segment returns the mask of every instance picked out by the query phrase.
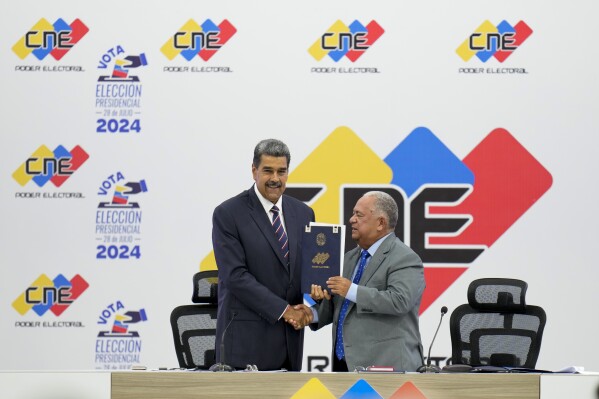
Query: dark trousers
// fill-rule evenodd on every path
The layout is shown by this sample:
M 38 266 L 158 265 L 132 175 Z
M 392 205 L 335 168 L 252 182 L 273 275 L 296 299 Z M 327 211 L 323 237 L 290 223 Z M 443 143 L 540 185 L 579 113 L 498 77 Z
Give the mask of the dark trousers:
M 333 372 L 347 372 L 349 371 L 345 359 L 346 358 L 339 360 L 335 354 L 333 354 L 332 369 Z

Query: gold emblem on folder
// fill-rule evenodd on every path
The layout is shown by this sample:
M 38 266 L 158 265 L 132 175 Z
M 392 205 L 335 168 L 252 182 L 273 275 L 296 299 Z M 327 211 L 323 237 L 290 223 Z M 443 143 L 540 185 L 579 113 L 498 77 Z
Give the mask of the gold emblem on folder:
M 326 244 L 326 235 L 323 233 L 318 233 L 316 237 L 316 243 L 318 246 L 322 246 Z
M 317 253 L 312 260 L 312 263 L 322 265 L 320 264 L 324 264 L 330 257 L 331 256 L 327 253 Z

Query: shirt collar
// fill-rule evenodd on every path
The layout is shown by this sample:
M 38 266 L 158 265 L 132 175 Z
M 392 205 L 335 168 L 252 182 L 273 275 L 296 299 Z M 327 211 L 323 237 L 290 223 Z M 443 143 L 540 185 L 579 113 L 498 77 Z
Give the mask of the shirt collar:
M 373 257 L 377 250 L 385 239 L 391 234 L 391 232 L 386 235 L 382 237 L 369 247 L 369 249 L 365 250 L 371 255 L 369 256 Z
M 254 185 L 254 190 L 259 200 L 265 211 L 269 216 L 273 205 L 271 201 L 267 199 L 260 193 L 255 184 Z M 280 209 L 278 210 L 282 213 L 283 212 L 282 203 L 282 194 L 275 205 Z

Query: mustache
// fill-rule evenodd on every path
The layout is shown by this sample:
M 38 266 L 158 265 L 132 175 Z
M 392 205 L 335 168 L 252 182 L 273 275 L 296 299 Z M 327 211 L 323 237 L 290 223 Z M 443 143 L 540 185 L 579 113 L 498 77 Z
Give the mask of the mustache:
M 265 183 L 265 186 L 269 188 L 279 188 L 283 185 L 282 184 L 279 180 L 279 182 L 271 181 L 269 181 Z

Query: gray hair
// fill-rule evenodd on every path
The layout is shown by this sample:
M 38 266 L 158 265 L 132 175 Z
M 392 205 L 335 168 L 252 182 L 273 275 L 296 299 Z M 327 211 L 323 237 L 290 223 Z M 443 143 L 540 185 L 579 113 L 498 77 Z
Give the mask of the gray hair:
M 275 139 L 266 139 L 259 142 L 256 146 L 254 150 L 253 164 L 255 167 L 259 167 L 261 160 L 262 155 L 277 157 L 286 157 L 287 161 L 287 167 L 290 163 L 290 152 L 286 144 L 279 140 Z
M 375 198 L 375 204 L 374 202 L 375 211 L 382 214 L 386 219 L 388 223 L 389 230 L 394 230 L 398 220 L 398 207 L 396 202 L 391 195 L 381 191 L 368 191 L 363 196 L 365 197 L 370 196 Z

